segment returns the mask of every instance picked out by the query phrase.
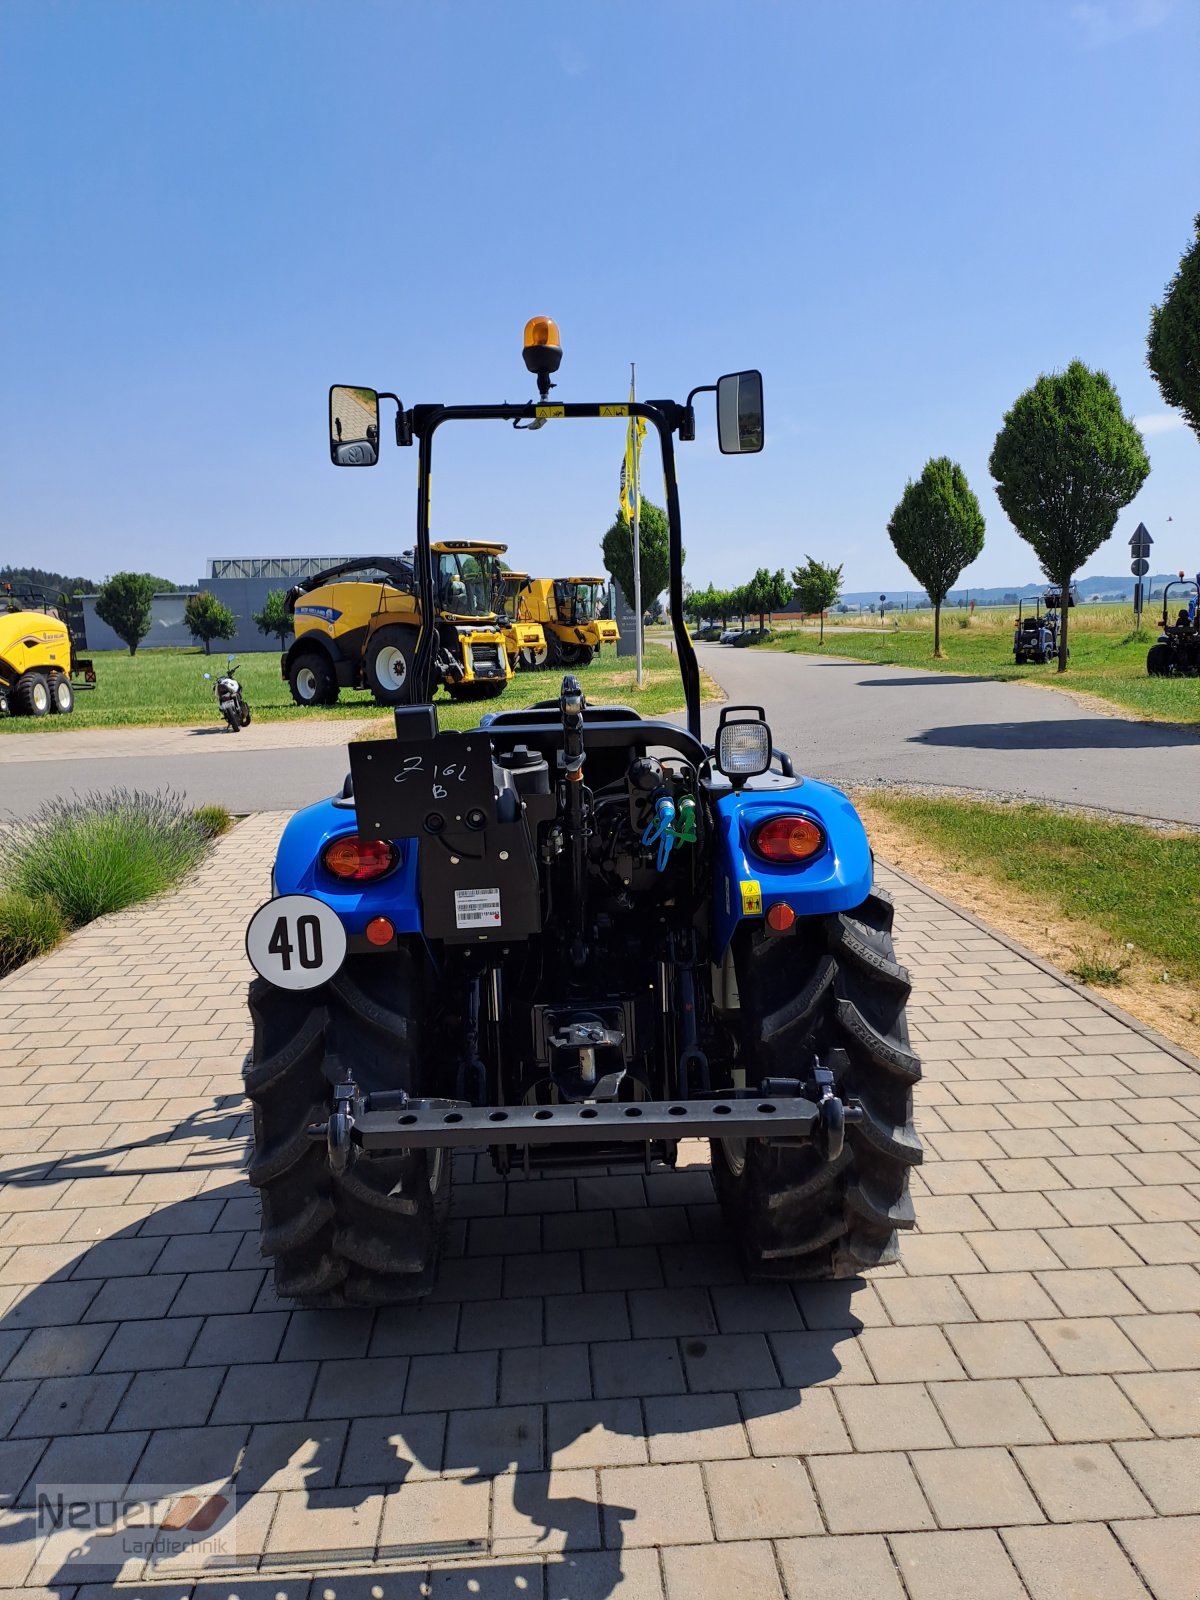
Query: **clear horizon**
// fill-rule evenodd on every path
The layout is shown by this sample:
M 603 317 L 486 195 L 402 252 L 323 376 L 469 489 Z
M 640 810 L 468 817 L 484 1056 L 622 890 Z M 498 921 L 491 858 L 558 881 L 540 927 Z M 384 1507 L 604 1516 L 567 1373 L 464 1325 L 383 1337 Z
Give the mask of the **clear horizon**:
M 321 555 L 412 543 L 414 458 L 388 448 L 374 473 L 335 473 L 323 443 L 327 384 L 368 383 L 418 402 L 528 399 L 518 346 L 525 318 L 543 311 L 559 320 L 565 352 L 556 399 L 623 400 L 636 360 L 639 396 L 675 395 L 744 365 L 764 370 L 767 447 L 759 458 L 721 459 L 706 415 L 697 442 L 678 449 L 689 582 L 726 587 L 808 556 L 844 564 L 847 590 L 916 591 L 885 535 L 891 507 L 931 455 L 961 461 L 988 520 L 987 546 L 956 588 L 1037 582 L 1037 561 L 999 511 L 985 463 L 1005 409 L 1040 375 L 1077 357 L 1108 372 L 1146 437 L 1152 475 L 1087 570 L 1123 573 L 1132 529 L 1144 520 L 1163 571 L 1200 566 L 1200 442 L 1164 404 L 1144 361 L 1149 314 L 1192 236 L 1200 140 L 1194 102 L 1200 7 L 1164 0 L 959 5 L 639 5 L 356 7 L 349 27 L 313 3 L 9 0 L 0 13 L 0 114 L 10 243 L 0 263 L 7 317 L 1 561 L 99 576 L 127 567 L 193 583 L 214 555 Z M 521 567 L 594 566 L 617 503 L 622 427 L 568 424 L 518 439 L 498 427 L 439 437 L 434 466 L 434 534 L 504 538 Z M 662 498 L 656 464 L 644 457 L 644 491 Z

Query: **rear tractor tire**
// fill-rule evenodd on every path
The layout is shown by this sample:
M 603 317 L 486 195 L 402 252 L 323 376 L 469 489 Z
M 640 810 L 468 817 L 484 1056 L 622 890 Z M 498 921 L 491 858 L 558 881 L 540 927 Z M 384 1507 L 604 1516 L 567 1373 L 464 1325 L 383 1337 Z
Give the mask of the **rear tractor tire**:
M 288 680 L 293 701 L 299 706 L 318 706 L 333 705 L 338 700 L 339 688 L 331 662 L 321 653 L 311 652 L 296 656 L 289 669 Z
M 1147 673 L 1151 676 L 1170 676 L 1171 651 L 1168 645 L 1160 642 L 1151 646 L 1147 655 Z
M 418 981 L 408 950 L 392 956 L 351 957 L 335 978 L 315 991 L 284 991 L 256 978 L 248 992 L 255 1039 L 244 1069 L 245 1088 L 255 1115 L 249 1179 L 261 1196 L 260 1252 L 273 1262 L 275 1287 L 281 1297 L 306 1306 L 382 1305 L 422 1299 L 434 1287 L 450 1203 L 451 1159 L 449 1150 L 404 1150 L 376 1155 L 360 1150 L 342 1174 L 332 1171 L 325 1142 L 309 1138 L 309 1126 L 327 1124 L 331 1109 L 333 1080 L 352 1070 L 360 1089 L 419 1089 Z
M 830 1162 L 813 1146 L 791 1147 L 770 1140 L 712 1141 L 712 1175 L 716 1193 L 750 1276 L 761 1279 L 846 1278 L 899 1259 L 897 1231 L 915 1225 L 907 1176 L 923 1155 L 913 1122 L 912 1093 L 922 1068 L 910 1045 L 904 1009 L 911 987 L 907 972 L 895 960 L 891 936 L 892 904 L 877 890 L 853 911 L 819 918 L 785 936 L 772 936 L 760 924 L 746 931 L 737 962 L 747 1082 L 768 1076 L 808 1078 L 814 1052 L 835 1071 L 835 1094 L 856 1099 L 864 1111 L 863 1121 L 847 1125 L 842 1154 Z

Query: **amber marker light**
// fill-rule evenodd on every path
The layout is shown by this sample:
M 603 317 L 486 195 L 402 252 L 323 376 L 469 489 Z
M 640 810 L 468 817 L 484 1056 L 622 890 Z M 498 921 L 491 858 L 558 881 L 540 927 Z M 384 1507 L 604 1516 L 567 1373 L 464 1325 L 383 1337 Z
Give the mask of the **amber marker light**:
M 794 815 L 777 815 L 757 824 L 750 833 L 749 840 L 750 849 L 765 860 L 784 865 L 794 865 L 811 859 L 825 848 L 825 836 L 823 830 L 814 822 L 806 817 Z
M 525 325 L 523 340 L 523 359 L 528 371 L 537 376 L 539 395 L 544 401 L 554 386 L 549 376 L 558 369 L 562 359 L 562 351 L 558 326 L 552 318 L 541 316 L 532 318 Z
M 392 923 L 385 917 L 380 916 L 373 919 L 368 923 L 365 932 L 366 939 L 372 945 L 381 947 L 390 944 L 395 937 L 395 929 Z
M 322 863 L 332 875 L 346 882 L 366 882 L 380 878 L 392 870 L 398 858 L 394 845 L 385 840 L 365 840 L 354 834 L 342 836 L 328 844 L 322 852 Z
M 540 346 L 561 350 L 559 329 L 555 321 L 550 317 L 539 316 L 530 319 L 524 327 L 523 346 L 525 350 Z

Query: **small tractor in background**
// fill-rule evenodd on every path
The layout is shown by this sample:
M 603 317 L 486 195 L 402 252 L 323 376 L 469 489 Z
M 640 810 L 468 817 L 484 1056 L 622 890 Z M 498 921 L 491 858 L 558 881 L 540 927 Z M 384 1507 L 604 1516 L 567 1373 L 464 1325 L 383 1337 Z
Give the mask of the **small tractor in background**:
M 1180 571 L 1179 578 L 1166 583 L 1163 593 L 1163 608 L 1158 641 L 1150 647 L 1147 656 L 1147 673 L 1152 676 L 1177 677 L 1200 677 L 1200 574 L 1193 580 L 1187 580 Z M 1180 606 L 1174 622 L 1169 621 L 1169 596 L 1172 589 L 1179 590 L 1179 601 L 1187 600 Z
M 553 321 L 537 317 L 526 326 L 523 355 L 541 399 L 527 403 L 397 406 L 396 443 L 419 446 L 415 576 L 422 614 L 433 614 L 444 558 L 429 541 L 428 500 L 434 439 L 443 428 L 518 426 L 533 455 L 581 419 L 640 418 L 660 445 L 669 536 L 670 611 L 687 715 L 683 726 L 618 705 L 592 706 L 570 672 L 553 697 L 527 708 L 489 712 L 468 732 L 441 731 L 432 698 L 438 641 L 425 629 L 410 664 L 411 703 L 395 708 L 396 739 L 354 743 L 342 793 L 301 810 L 287 822 L 273 866 L 272 895 L 247 928 L 253 1044 L 243 1070 L 254 1126 L 248 1178 L 261 1199 L 260 1245 L 282 1298 L 313 1306 L 377 1305 L 416 1299 L 433 1290 L 448 1215 L 454 1150 L 485 1146 L 500 1175 L 557 1165 L 674 1164 L 681 1139 L 709 1139 L 716 1196 L 750 1275 L 765 1278 L 845 1278 L 898 1260 L 898 1232 L 915 1223 L 908 1176 L 922 1155 L 911 1102 L 922 1069 L 905 1024 L 910 977 L 894 956 L 891 902 L 874 888 L 872 853 L 861 821 L 842 792 L 794 772 L 759 707 L 726 705 L 704 738 L 698 662 L 684 622 L 683 543 L 674 444 L 696 438 L 695 395 L 714 392 L 721 452 L 752 456 L 764 443 L 761 374 L 745 370 L 691 390 L 686 401 L 548 403 L 562 351 Z M 375 465 L 380 396 L 358 387 L 356 436 L 337 434 L 340 390 L 331 391 L 331 455 L 336 464 Z
M 520 662 L 523 667 L 557 669 L 587 666 L 605 643 L 615 644 L 620 637 L 616 621 L 601 616 L 608 581 L 599 577 L 570 577 L 554 579 L 528 579 L 519 596 L 520 615 L 540 624 L 546 636 L 543 651 L 524 650 Z
M 1016 664 L 1046 664 L 1058 654 L 1058 610 L 1042 611 L 1042 597 L 1034 598 L 1032 614 L 1024 613 L 1024 600 L 1019 601 L 1018 614 L 1013 637 L 1014 660 Z
M 378 705 L 400 705 L 410 702 L 412 668 L 422 631 L 423 610 L 417 594 L 412 552 L 399 556 L 354 557 L 302 580 L 288 591 L 287 604 L 295 625 L 295 640 L 281 658 L 281 672 L 297 705 L 326 706 L 337 702 L 341 688 L 368 689 Z M 495 569 L 506 545 L 473 541 L 449 541 L 430 546 L 436 561 L 430 636 L 436 677 L 454 700 L 490 699 L 502 693 L 515 671 L 495 609 Z M 352 449 L 349 442 L 341 449 L 344 456 Z
M 34 587 L 6 584 L 0 595 L 0 714 L 40 717 L 53 713 L 69 714 L 74 708 L 76 690 L 95 689 L 96 676 L 92 661 L 78 656 L 75 633 L 62 613 L 70 614 L 70 602 L 62 595 L 53 601 L 47 592 Z

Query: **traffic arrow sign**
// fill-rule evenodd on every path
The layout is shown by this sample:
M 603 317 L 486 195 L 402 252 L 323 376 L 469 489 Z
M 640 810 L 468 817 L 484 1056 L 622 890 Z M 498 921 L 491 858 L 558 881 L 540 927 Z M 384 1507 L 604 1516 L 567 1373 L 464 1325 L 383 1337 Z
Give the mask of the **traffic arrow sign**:
M 1130 540 L 1130 548 L 1134 557 L 1148 557 L 1150 547 L 1153 542 L 1152 537 L 1143 522 L 1139 524 Z
M 1131 572 L 1138 577 L 1143 577 L 1149 572 L 1149 561 L 1144 557 L 1136 557 L 1131 563 Z

